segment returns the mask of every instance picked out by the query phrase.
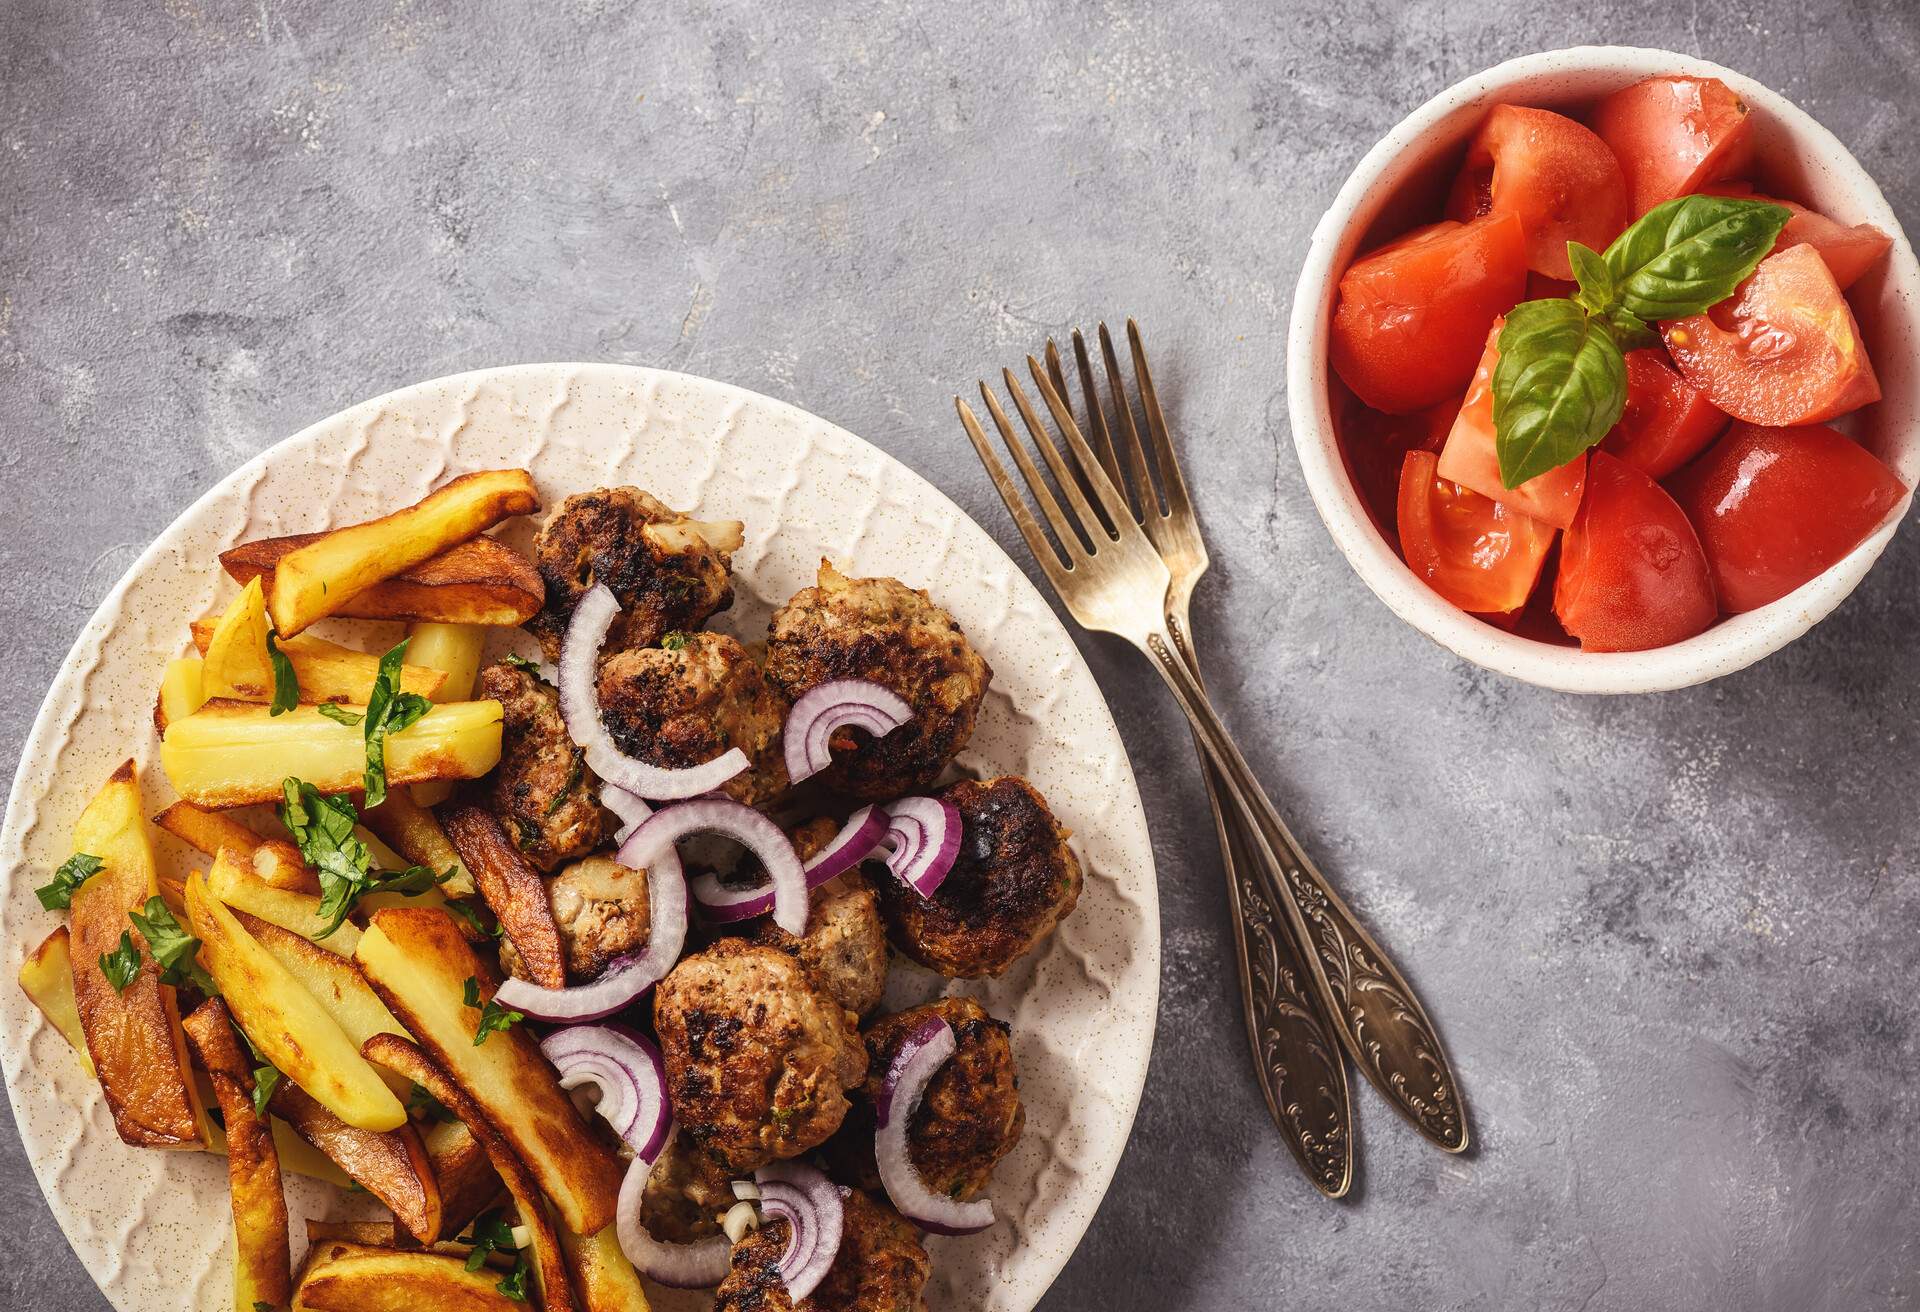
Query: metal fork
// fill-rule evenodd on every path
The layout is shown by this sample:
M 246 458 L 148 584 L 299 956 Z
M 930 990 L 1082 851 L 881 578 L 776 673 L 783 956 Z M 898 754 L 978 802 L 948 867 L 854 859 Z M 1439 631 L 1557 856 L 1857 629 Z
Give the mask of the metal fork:
M 1036 359 L 1028 358 L 1033 381 L 1076 463 L 1070 468 L 1010 369 L 1002 378 L 1029 434 L 1073 513 L 1069 518 L 988 385 L 980 383 L 982 400 L 1059 546 L 1050 542 L 965 401 L 956 396 L 956 409 L 971 442 L 1044 573 L 1078 623 L 1125 639 L 1141 651 L 1172 692 L 1217 772 L 1259 863 L 1278 873 L 1284 909 L 1299 942 L 1314 945 L 1305 955 L 1312 983 L 1351 1058 L 1390 1104 L 1433 1143 L 1452 1153 L 1465 1149 L 1469 1132 L 1459 1089 L 1434 1027 L 1410 986 L 1329 886 L 1292 836 L 1216 713 L 1183 653 L 1187 632 L 1184 616 L 1167 616 L 1173 577 L 1107 470 L 1089 447 L 1058 391 Z M 1163 422 L 1149 418 L 1149 432 L 1163 471 L 1178 469 Z M 1162 486 L 1180 489 L 1168 502 L 1167 518 L 1193 519 L 1183 482 L 1168 477 Z M 1143 520 L 1153 494 L 1151 479 L 1141 480 Z M 1083 481 L 1105 513 L 1097 514 L 1082 488 Z
M 1195 740 L 1226 879 L 1244 1021 L 1258 1082 L 1268 1109 L 1289 1150 L 1314 1186 L 1332 1199 L 1345 1196 L 1353 1180 L 1352 1111 L 1344 1061 L 1325 1007 L 1314 997 L 1303 950 L 1280 904 L 1282 897 L 1274 874 L 1253 850 L 1232 803 L 1221 803 L 1225 785 L 1196 734 Z M 1211 563 L 1177 463 L 1170 460 L 1171 445 L 1155 437 L 1167 510 L 1156 495 L 1111 337 L 1102 323 L 1098 333 L 1115 427 L 1122 436 L 1130 478 L 1123 476 L 1083 335 L 1072 332 L 1087 439 L 1114 488 L 1130 495 L 1130 509 L 1170 573 L 1163 616 L 1177 650 L 1202 688 L 1205 682 L 1190 637 L 1189 608 L 1194 587 Z M 1129 342 L 1140 401 L 1150 431 L 1164 435 L 1165 429 L 1137 326 L 1129 319 Z M 1071 394 L 1055 342 L 1048 340 L 1044 357 L 1053 392 L 1070 405 Z

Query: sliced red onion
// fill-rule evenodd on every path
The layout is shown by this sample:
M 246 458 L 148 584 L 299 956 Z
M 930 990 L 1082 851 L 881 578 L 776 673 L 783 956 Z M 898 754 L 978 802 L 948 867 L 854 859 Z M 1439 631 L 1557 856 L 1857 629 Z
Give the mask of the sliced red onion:
M 793 705 L 783 727 L 784 756 L 790 780 L 795 784 L 826 768 L 831 762 L 830 738 L 835 729 L 846 727 L 859 728 L 878 738 L 908 722 L 913 714 L 909 705 L 900 695 L 873 681 L 864 679 L 839 679 L 810 688 Z
M 888 1069 L 876 1107 L 875 1157 L 881 1179 L 891 1201 L 903 1216 L 929 1231 L 947 1235 L 970 1233 L 992 1225 L 994 1218 L 990 1199 L 962 1203 L 929 1188 L 911 1162 L 907 1135 L 910 1119 L 934 1074 L 956 1051 L 958 1041 L 949 1023 L 937 1016 L 928 1016 L 913 1029 Z
M 934 797 L 908 797 L 886 805 L 889 823 L 886 839 L 892 843 L 892 850 L 885 860 L 890 872 L 924 897 L 931 897 L 948 875 L 958 855 L 964 827 L 957 806 Z
M 761 1213 L 788 1221 L 789 1239 L 777 1267 L 792 1301 L 797 1303 L 811 1295 L 832 1266 L 843 1237 L 844 1212 L 841 1194 L 820 1170 L 797 1161 L 780 1161 L 760 1168 L 754 1176 L 759 1186 Z
M 672 845 L 688 835 L 703 832 L 717 833 L 747 847 L 767 871 L 773 919 L 780 927 L 797 936 L 804 934 L 809 914 L 807 877 L 786 835 L 771 820 L 757 811 L 731 799 L 702 797 L 665 807 L 644 820 L 620 848 L 619 861 L 630 866 L 646 864 L 675 849 Z
M 637 1155 L 629 1165 L 618 1196 L 616 1216 L 616 1235 L 621 1250 L 640 1273 L 666 1287 L 687 1289 L 716 1287 L 725 1277 L 730 1266 L 730 1245 L 724 1234 L 709 1236 L 689 1244 L 674 1244 L 656 1240 L 647 1230 L 641 1218 L 642 1198 L 654 1163 Z
M 555 1031 L 542 1040 L 542 1050 L 560 1073 L 560 1087 L 569 1090 L 591 1082 L 601 1094 L 594 1110 L 612 1126 L 616 1134 L 639 1156 L 652 1161 L 664 1143 L 670 1119 L 663 1060 L 656 1046 L 643 1035 L 624 1027 L 609 1025 L 577 1025 Z
M 856 865 L 874 850 L 889 826 L 885 812 L 873 804 L 856 811 L 831 842 L 803 866 L 808 890 L 817 888 Z M 742 887 L 728 886 L 714 873 L 704 872 L 689 880 L 690 892 L 703 909 L 707 919 L 717 923 L 731 923 L 763 915 L 774 907 L 774 889 L 768 882 Z
M 613 843 L 617 846 L 622 843 L 645 818 L 652 814 L 652 809 L 646 801 L 622 788 L 609 784 L 603 784 L 600 796 L 601 804 L 621 820 L 622 825 L 613 836 Z
M 609 629 L 621 610 L 616 597 L 604 584 L 596 584 L 579 599 L 563 640 L 557 682 L 562 716 L 572 740 L 582 749 L 586 763 L 600 779 L 639 797 L 661 801 L 691 797 L 713 790 L 749 767 L 746 754 L 736 747 L 707 762 L 684 769 L 668 769 L 644 762 L 619 751 L 603 721 L 596 691 L 598 657 Z
M 643 865 L 629 859 L 627 844 L 616 857 L 622 865 L 647 872 L 650 929 L 647 947 L 615 958 L 596 980 L 580 985 L 550 990 L 514 976 L 502 983 L 495 996 L 501 1005 L 545 1021 L 572 1022 L 598 1019 L 630 1004 L 666 975 L 677 962 L 684 946 L 689 919 L 689 897 L 678 853 L 670 846 Z

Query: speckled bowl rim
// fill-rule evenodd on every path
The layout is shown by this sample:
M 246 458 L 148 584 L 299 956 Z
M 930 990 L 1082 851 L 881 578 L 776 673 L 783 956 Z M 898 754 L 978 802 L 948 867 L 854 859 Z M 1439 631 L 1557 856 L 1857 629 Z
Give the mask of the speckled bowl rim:
M 31 791 L 31 763 L 61 751 L 79 712 L 63 713 L 84 698 L 86 676 L 75 674 L 114 626 L 129 589 L 148 571 L 175 568 L 179 537 L 237 488 L 254 480 L 292 449 L 322 439 L 328 431 L 436 391 L 559 377 L 630 380 L 636 390 L 680 388 L 704 392 L 723 408 L 761 410 L 773 423 L 819 430 L 880 463 L 886 478 L 904 488 L 917 517 L 933 511 L 1005 574 L 1022 621 L 1046 635 L 1048 656 L 1058 653 L 1065 683 L 1081 696 L 1090 692 L 1099 752 L 1076 763 L 1105 767 L 1111 808 L 1103 811 L 1100 842 L 1117 844 L 1131 877 L 1127 897 L 1138 917 L 1126 983 L 1132 991 L 1104 1013 L 1100 1059 L 1116 1076 L 1102 1082 L 1101 1114 L 1118 1132 L 1076 1160 L 1070 1147 L 1051 1144 L 1048 1170 L 1071 1179 L 1057 1206 L 1064 1214 L 1044 1250 L 1025 1244 L 1031 1199 L 1014 1202 L 1016 1245 L 1032 1259 L 1015 1277 L 994 1269 L 985 1276 L 995 1307 L 1024 1312 L 1039 1302 L 1077 1248 L 1108 1189 L 1131 1134 L 1148 1070 L 1157 1018 L 1160 971 L 1159 911 L 1152 846 L 1130 761 L 1099 684 L 1066 630 L 1021 569 L 965 510 L 894 456 L 840 427 L 791 404 L 735 385 L 679 372 L 596 362 L 496 366 L 436 378 L 392 390 L 319 420 L 254 456 L 208 489 L 137 556 L 82 628 L 49 688 L 22 747 L 0 832 L 0 853 L 12 858 L 16 886 L 0 908 L 0 936 L 11 975 L 52 924 L 8 925 L 28 872 L 24 859 L 25 835 L 39 825 L 42 796 Z M 49 1208 L 103 1294 L 122 1312 L 150 1312 L 153 1303 L 134 1302 L 117 1280 L 104 1279 L 92 1260 L 100 1255 L 76 1236 L 53 1180 L 57 1163 L 38 1151 L 21 1112 L 21 1082 L 32 1067 L 28 1044 L 53 1029 L 15 988 L 13 997 L 26 1013 L 0 1008 L 0 1055 L 23 1146 Z M 94 1081 L 81 1075 L 94 1097 L 89 1109 L 74 1108 L 80 1137 L 103 1134 L 119 1147 Z M 228 1225 L 224 1170 L 217 1197 L 193 1196 L 217 1212 L 223 1236 Z M 182 1295 L 205 1294 L 205 1271 L 181 1282 Z M 125 1146 L 140 1157 L 206 1161 L 206 1154 L 156 1154 Z M 892 984 L 886 1006 L 898 1005 Z
M 1834 610 L 1851 593 L 1891 540 L 1912 501 L 1911 493 L 1871 536 L 1823 574 L 1768 607 L 1729 618 L 1690 640 L 1643 653 L 1586 653 L 1507 634 L 1452 607 L 1415 576 L 1375 529 L 1344 468 L 1335 437 L 1327 346 L 1334 288 L 1384 202 L 1421 161 L 1459 136 L 1459 114 L 1491 105 L 1518 81 L 1578 70 L 1618 74 L 1622 84 L 1647 75 L 1678 72 L 1717 77 L 1787 131 L 1804 157 L 1815 161 L 1850 192 L 1850 222 L 1871 222 L 1893 236 L 1884 295 L 1899 305 L 1884 317 L 1903 320 L 1909 350 L 1916 337 L 1913 323 L 1920 300 L 1920 266 L 1899 222 L 1873 179 L 1832 132 L 1786 98 L 1747 76 L 1700 58 L 1657 49 L 1588 46 L 1521 56 L 1456 82 L 1407 116 L 1362 158 L 1316 227 L 1295 293 L 1289 331 L 1288 395 L 1293 441 L 1314 504 L 1337 546 L 1371 591 L 1398 616 L 1453 653 L 1496 672 L 1560 691 L 1610 694 L 1675 690 L 1735 672 L 1789 644 Z M 1890 462 L 1910 488 L 1920 481 L 1920 425 L 1909 419 Z

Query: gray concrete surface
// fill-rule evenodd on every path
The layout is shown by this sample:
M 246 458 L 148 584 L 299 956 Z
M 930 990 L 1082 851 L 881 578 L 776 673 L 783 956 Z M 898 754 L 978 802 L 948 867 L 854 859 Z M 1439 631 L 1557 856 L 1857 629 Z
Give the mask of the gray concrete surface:
M 1737 677 L 1671 696 L 1592 701 L 1541 692 L 1469 668 L 1403 627 L 1362 589 L 1314 518 L 1288 442 L 1282 369 L 1285 311 L 1311 226 L 1357 156 L 1397 118 L 1453 79 L 1515 53 L 1599 39 L 1678 48 L 1743 68 L 1800 101 L 1856 150 L 1910 226 L 1920 217 L 1912 154 L 1920 12 L 1903 0 L 1334 4 L 667 4 L 36 0 L 0 9 L 0 592 L 11 681 L 0 708 L 8 771 L 44 688 L 85 617 L 142 544 L 241 459 L 321 416 L 397 385 L 477 366 L 565 357 L 693 370 L 792 400 L 880 443 L 945 487 L 1012 549 L 1017 541 L 952 420 L 952 392 L 1069 326 L 1135 313 L 1147 326 L 1218 562 L 1198 605 L 1224 711 L 1307 838 L 1419 980 L 1465 1073 L 1479 1149 L 1463 1161 L 1430 1152 L 1363 1093 L 1361 1185 L 1344 1206 L 1318 1200 L 1274 1141 L 1244 1063 L 1211 832 L 1182 726 L 1130 652 L 1084 642 L 1134 755 L 1161 858 L 1166 977 L 1151 1084 L 1108 1203 L 1045 1305 L 1050 1309 L 1891 1309 L 1920 1303 L 1915 969 L 1920 815 L 1913 804 L 1920 533 L 1909 528 L 1846 606 L 1794 648 Z M 0 1209 L 12 1226 L 0 1306 L 103 1308 L 43 1207 L 8 1127 L 0 1136 Z

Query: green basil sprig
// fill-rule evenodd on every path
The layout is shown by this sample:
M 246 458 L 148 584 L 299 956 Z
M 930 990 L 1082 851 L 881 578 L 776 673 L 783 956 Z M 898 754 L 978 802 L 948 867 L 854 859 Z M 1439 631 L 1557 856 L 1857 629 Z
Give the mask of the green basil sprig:
M 1785 207 L 1751 199 L 1693 195 L 1662 203 L 1635 222 L 1602 253 L 1569 241 L 1568 255 L 1578 288 L 1572 297 L 1524 302 L 1509 313 L 1498 341 L 1499 361 L 1492 380 L 1496 445 L 1503 484 L 1510 489 L 1573 460 L 1601 440 L 1619 419 L 1627 396 L 1626 351 L 1660 344 L 1653 323 L 1701 313 L 1732 295 L 1771 250 L 1791 214 Z

